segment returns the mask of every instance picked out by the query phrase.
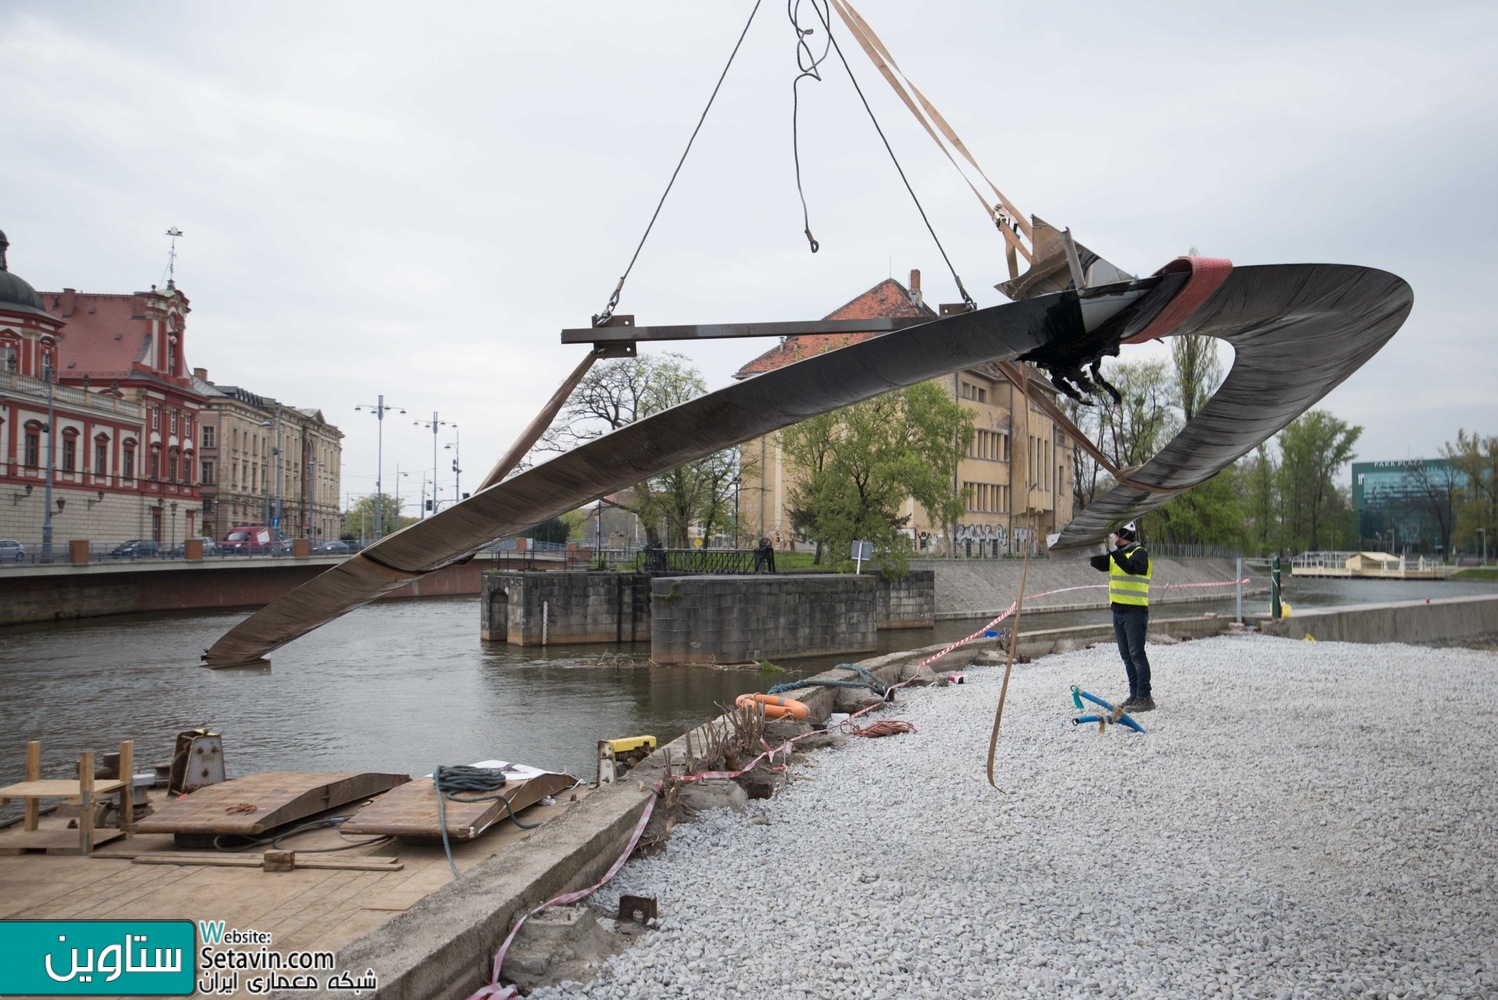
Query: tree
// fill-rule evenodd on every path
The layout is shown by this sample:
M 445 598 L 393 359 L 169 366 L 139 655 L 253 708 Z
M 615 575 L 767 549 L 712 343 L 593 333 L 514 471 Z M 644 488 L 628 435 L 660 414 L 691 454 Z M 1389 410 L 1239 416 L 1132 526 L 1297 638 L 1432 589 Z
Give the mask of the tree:
M 1277 490 L 1278 469 L 1267 443 L 1260 443 L 1251 457 L 1240 460 L 1241 474 L 1246 499 L 1245 528 L 1250 550 L 1258 555 L 1267 555 L 1278 550 L 1281 528 Z
M 707 393 L 706 385 L 697 369 L 681 354 L 668 352 L 600 362 L 584 376 L 537 447 L 541 451 L 567 451 L 617 429 Z M 634 486 L 628 499 L 620 499 L 620 506 L 640 517 L 650 539 L 664 534 L 668 545 L 685 548 L 694 524 L 709 536 L 715 525 L 729 521 L 732 508 L 732 480 L 736 470 L 736 450 L 727 450 L 678 467 Z
M 1455 519 L 1457 533 L 1464 543 L 1479 547 L 1483 538 L 1490 552 L 1498 542 L 1493 536 L 1498 528 L 1498 435 L 1481 436 L 1474 432 L 1470 437 L 1464 429 L 1459 429 L 1457 441 L 1443 446 L 1442 455 L 1450 460 L 1462 480 L 1460 503 Z
M 346 538 L 374 539 L 376 527 L 376 499 L 374 494 L 355 501 L 343 514 L 343 533 Z M 380 510 L 381 526 L 386 536 L 417 521 L 419 517 L 400 517 L 397 498 L 389 494 L 380 494 L 383 501 Z
M 1417 523 L 1434 524 L 1439 536 L 1434 545 L 1440 552 L 1449 554 L 1461 486 L 1461 474 L 1452 465 L 1434 466 L 1424 461 L 1419 461 L 1409 467 L 1405 475 L 1405 485 L 1409 492 L 1411 511 Z
M 1363 428 L 1349 425 L 1323 410 L 1312 410 L 1303 414 L 1281 431 L 1279 438 L 1281 461 L 1278 478 L 1280 515 L 1286 526 L 1286 541 L 1295 550 L 1321 548 L 1347 507 L 1347 500 L 1336 484 L 1334 477 L 1339 469 L 1356 455 L 1352 449 Z
M 910 518 L 900 513 L 908 498 L 921 506 L 934 524 L 950 524 L 963 514 L 965 499 L 952 488 L 958 459 L 971 442 L 973 417 L 932 381 L 890 393 L 805 421 L 782 432 L 781 446 L 795 477 L 788 499 L 792 526 L 818 543 L 818 562 L 824 545 L 834 553 L 847 553 L 853 540 L 873 541 L 884 569 L 903 570 L 908 539 L 900 533 Z

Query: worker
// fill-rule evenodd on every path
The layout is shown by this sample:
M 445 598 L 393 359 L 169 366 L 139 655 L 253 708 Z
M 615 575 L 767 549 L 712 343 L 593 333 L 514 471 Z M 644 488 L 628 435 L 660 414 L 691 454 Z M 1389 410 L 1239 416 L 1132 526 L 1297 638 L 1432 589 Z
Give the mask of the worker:
M 1109 595 L 1116 641 L 1124 664 L 1129 685 L 1129 696 L 1122 706 L 1124 711 L 1137 712 L 1154 710 L 1155 704 L 1152 698 L 1150 668 L 1145 649 L 1145 642 L 1149 616 L 1149 590 L 1153 566 L 1147 550 L 1137 542 L 1137 528 L 1134 522 L 1128 522 L 1110 535 L 1111 550 L 1090 560 L 1092 567 L 1109 573 Z

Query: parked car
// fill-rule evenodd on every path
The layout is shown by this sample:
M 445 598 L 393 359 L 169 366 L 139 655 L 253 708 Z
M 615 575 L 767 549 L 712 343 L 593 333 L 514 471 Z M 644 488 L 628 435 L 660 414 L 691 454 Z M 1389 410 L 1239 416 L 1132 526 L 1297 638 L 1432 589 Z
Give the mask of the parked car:
M 14 540 L 0 540 L 0 560 L 21 562 L 26 558 L 26 551 L 21 542 Z
M 206 557 L 218 554 L 219 549 L 218 544 L 214 539 L 206 536 L 198 536 L 203 545 L 203 556 Z M 186 545 L 188 540 L 184 538 L 184 541 L 168 551 L 166 555 L 171 558 L 181 558 L 185 556 Z
M 122 543 L 110 551 L 110 556 L 116 558 L 125 558 L 134 559 L 154 557 L 160 554 L 160 547 L 156 541 L 148 539 L 137 539 Z
M 314 555 L 346 555 L 350 553 L 350 546 L 344 541 L 335 539 L 322 542 L 312 549 Z
M 221 543 L 221 549 L 226 554 L 266 554 L 272 552 L 273 532 L 268 526 L 237 526 L 232 528 Z

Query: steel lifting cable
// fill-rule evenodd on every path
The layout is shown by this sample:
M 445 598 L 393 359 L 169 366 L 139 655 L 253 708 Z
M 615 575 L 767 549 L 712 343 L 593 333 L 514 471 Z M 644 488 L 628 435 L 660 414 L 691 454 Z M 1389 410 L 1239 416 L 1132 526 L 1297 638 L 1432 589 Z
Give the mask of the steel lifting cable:
M 851 82 L 909 194 L 951 274 L 966 307 L 970 310 L 976 310 L 977 305 L 965 288 L 949 257 L 894 152 L 832 32 L 829 18 L 825 10 L 826 0 L 813 0 L 812 5 L 828 35 L 829 44 L 837 54 Z
M 593 316 L 593 326 L 602 326 L 608 322 L 619 302 L 623 286 L 642 250 L 645 243 L 693 144 L 703 125 L 759 8 L 761 0 L 756 0 L 754 7 L 720 75 L 664 191 L 626 268 L 602 313 Z

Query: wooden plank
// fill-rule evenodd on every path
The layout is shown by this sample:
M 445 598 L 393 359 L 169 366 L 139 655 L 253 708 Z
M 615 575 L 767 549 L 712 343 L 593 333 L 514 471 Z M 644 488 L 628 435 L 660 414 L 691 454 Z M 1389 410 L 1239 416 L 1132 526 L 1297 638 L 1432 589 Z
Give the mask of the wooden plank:
M 49 779 L 23 782 L 0 788 L 0 800 L 11 798 L 79 798 L 82 793 L 82 783 L 78 780 Z M 101 781 L 93 782 L 92 792 L 95 796 L 116 793 L 125 787 L 126 783 L 120 780 Z
M 259 853 L 153 852 L 139 855 L 131 860 L 133 864 L 249 868 L 264 868 L 264 855 Z M 398 858 L 387 856 L 361 856 L 346 858 L 330 858 L 297 856 L 294 862 L 294 869 L 366 871 L 399 871 L 405 866 Z
M 301 819 L 381 793 L 411 781 L 408 775 L 374 773 L 263 772 L 200 788 L 183 797 L 164 804 L 149 817 L 135 823 L 136 832 L 211 835 L 233 835 L 253 837 Z M 241 808 L 246 805 L 255 807 L 251 810 Z
M 382 796 L 362 809 L 342 826 L 343 833 L 353 835 L 375 834 L 424 839 L 441 838 L 436 790 L 429 777 L 415 780 Z M 518 813 L 549 795 L 555 795 L 577 784 L 577 778 L 564 773 L 542 771 L 522 765 L 506 764 L 509 782 L 500 790 L 510 809 Z M 449 799 L 443 804 L 449 839 L 463 841 L 475 839 L 509 813 L 498 800 L 464 803 Z
M 14 829 L 0 832 L 0 855 L 15 855 L 32 852 L 42 852 L 48 854 L 79 855 L 87 854 L 77 829 L 50 827 L 31 831 Z M 124 831 L 104 827 L 95 831 L 93 837 L 93 847 L 124 836 Z

